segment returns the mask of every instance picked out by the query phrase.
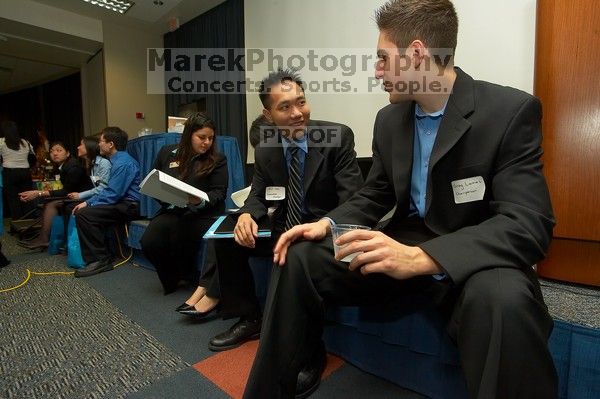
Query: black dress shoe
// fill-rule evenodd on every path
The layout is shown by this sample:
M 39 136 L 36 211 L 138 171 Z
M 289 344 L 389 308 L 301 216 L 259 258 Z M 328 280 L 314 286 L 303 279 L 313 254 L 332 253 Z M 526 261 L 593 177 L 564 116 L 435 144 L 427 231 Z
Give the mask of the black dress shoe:
M 216 306 L 211 309 L 207 311 L 197 311 L 194 306 L 191 306 L 190 309 L 184 310 L 179 311 L 179 313 L 189 316 L 193 317 L 196 319 L 201 319 L 205 318 L 213 313 L 216 313 L 219 307 L 218 303 Z
M 108 271 L 113 269 L 112 259 L 108 258 L 101 260 L 95 261 L 90 263 L 83 268 L 79 269 L 74 272 L 74 277 L 86 277 L 98 274 L 103 272 Z
M 186 310 L 195 310 L 194 305 L 188 305 L 188 304 L 184 302 L 184 303 L 178 306 L 175 310 L 175 311 L 180 312 Z
M 321 375 L 325 368 L 326 364 L 326 353 L 323 342 L 321 341 L 318 348 L 309 364 L 302 369 L 299 374 L 296 385 L 296 390 L 295 399 L 304 399 L 311 395 L 319 386 L 321 379 Z
M 208 346 L 211 351 L 223 351 L 235 348 L 250 340 L 258 339 L 260 335 L 261 325 L 261 319 L 249 321 L 249 320 L 241 319 L 226 331 L 217 335 L 210 340 Z

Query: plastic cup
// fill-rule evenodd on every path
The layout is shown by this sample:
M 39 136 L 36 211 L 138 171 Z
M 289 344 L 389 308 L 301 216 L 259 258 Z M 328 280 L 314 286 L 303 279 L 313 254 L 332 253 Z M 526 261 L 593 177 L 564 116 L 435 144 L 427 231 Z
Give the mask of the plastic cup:
M 337 256 L 339 249 L 345 247 L 346 245 L 339 246 L 334 243 L 339 237 L 348 232 L 356 230 L 371 230 L 371 228 L 367 226 L 348 224 L 337 224 L 331 226 L 333 244 L 334 250 L 334 254 Z M 344 257 L 341 261 L 344 262 L 349 262 L 361 252 L 355 252 Z

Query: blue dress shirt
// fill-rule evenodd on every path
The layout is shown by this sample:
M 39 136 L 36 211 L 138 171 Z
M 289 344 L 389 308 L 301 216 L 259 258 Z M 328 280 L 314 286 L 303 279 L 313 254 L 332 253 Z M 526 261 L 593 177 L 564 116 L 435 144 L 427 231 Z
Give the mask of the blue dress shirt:
M 412 171 L 411 180 L 411 192 L 410 215 L 417 215 L 423 219 L 425 213 L 427 182 L 430 157 L 446 105 L 439 111 L 429 114 L 425 113 L 417 103 L 415 109 L 415 122 Z
M 139 163 L 125 151 L 118 151 L 109 158 L 112 165 L 109 181 L 106 188 L 86 201 L 88 206 L 103 205 L 111 205 L 123 201 L 140 201 L 139 185 L 141 180 Z
M 430 158 L 444 112 L 446 105 L 439 111 L 429 114 L 425 113 L 417 103 L 415 109 L 415 124 L 413 154 L 413 161 L 411 181 L 411 192 L 410 215 L 417 215 L 423 219 L 425 213 L 427 182 Z M 432 276 L 437 280 L 442 280 L 446 278 L 446 274 L 436 274 Z

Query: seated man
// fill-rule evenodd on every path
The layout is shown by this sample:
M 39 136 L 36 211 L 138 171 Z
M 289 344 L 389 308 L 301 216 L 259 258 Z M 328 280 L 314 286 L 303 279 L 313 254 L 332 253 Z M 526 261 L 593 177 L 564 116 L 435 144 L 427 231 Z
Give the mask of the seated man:
M 318 222 L 296 226 L 282 235 L 274 249 L 274 261 L 280 266 L 273 271 L 259 349 L 245 390 L 244 398 L 291 398 L 299 393 L 295 387 L 303 375 L 310 376 L 308 393 L 317 388 L 325 359 L 321 338 L 326 304 L 385 306 L 392 301 L 402 301 L 409 306 L 417 296 L 433 304 L 447 323 L 447 332 L 457 345 L 470 398 L 556 398 L 558 378 L 546 343 L 553 327 L 532 265 L 545 256 L 555 223 L 541 163 L 540 102 L 528 93 L 475 80 L 454 65 L 453 56 L 457 41 L 458 20 L 452 3 L 447 0 L 390 0 L 375 13 L 380 33 L 375 77 L 381 80 L 392 104 L 380 110 L 375 121 L 373 141 L 373 164 L 364 187 L 350 199 Z M 331 221 L 372 226 L 395 205 L 397 210 L 383 231 L 355 230 L 337 238 L 336 245 L 344 247 L 334 256 L 331 238 L 327 237 Z M 349 263 L 340 261 L 350 254 L 358 254 Z
M 112 257 L 105 245 L 105 231 L 109 227 L 127 222 L 139 218 L 139 202 L 140 198 L 139 185 L 141 180 L 139 163 L 125 151 L 128 139 L 127 133 L 117 127 L 108 127 L 103 130 L 99 143 L 100 154 L 110 160 L 112 166 L 108 183 L 105 189 L 74 208 L 73 212 L 75 216 L 82 254 L 86 267 L 75 271 L 75 277 L 84 277 L 93 275 L 113 269 Z
M 231 349 L 259 336 L 261 325 L 261 310 L 256 296 L 253 276 L 248 264 L 249 256 L 272 256 L 273 243 L 282 232 L 299 223 L 317 220 L 349 198 L 363 183 L 362 175 L 357 163 L 352 130 L 346 126 L 330 122 L 310 120 L 310 109 L 304 94 L 303 83 L 295 72 L 280 70 L 272 73 L 261 82 L 260 98 L 264 107 L 263 112 L 268 121 L 277 127 L 265 127 L 275 134 L 266 134 L 256 149 L 253 181 L 251 191 L 244 205 L 238 213 L 234 233 L 235 240 L 214 240 L 220 279 L 221 297 L 221 313 L 224 318 L 241 317 L 229 330 L 210 339 L 209 348 L 215 351 Z M 270 203 L 278 206 L 271 218 L 272 234 L 270 239 L 257 239 L 258 226 L 257 221 L 266 217 Z M 310 139 L 318 136 L 319 141 Z M 325 134 L 329 139 L 323 140 Z

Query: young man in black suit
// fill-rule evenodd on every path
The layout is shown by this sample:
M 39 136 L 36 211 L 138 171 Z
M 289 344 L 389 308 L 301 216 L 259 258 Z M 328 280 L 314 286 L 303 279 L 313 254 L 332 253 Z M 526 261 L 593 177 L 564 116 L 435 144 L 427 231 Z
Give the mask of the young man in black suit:
M 226 331 L 212 338 L 209 343 L 209 349 L 216 351 L 232 349 L 251 339 L 257 339 L 261 326 L 261 310 L 255 293 L 254 280 L 248 264 L 249 256 L 272 256 L 273 244 L 282 232 L 296 224 L 318 220 L 330 211 L 344 202 L 361 187 L 363 180 L 356 158 L 353 131 L 348 127 L 340 124 L 310 119 L 310 108 L 305 96 L 302 82 L 296 72 L 279 70 L 270 74 L 261 84 L 260 95 L 266 119 L 277 128 L 268 127 L 270 134 L 266 134 L 256 148 L 253 180 L 251 191 L 244 205 L 235 216 L 237 220 L 234 230 L 234 240 L 215 240 L 215 248 L 220 279 L 221 299 L 220 303 L 222 316 L 226 318 L 239 317 L 239 321 Z M 258 221 L 267 217 L 268 209 L 271 205 L 278 206 L 271 217 L 271 239 L 258 238 Z
M 272 276 L 260 345 L 245 393 L 245 398 L 285 398 L 297 395 L 296 380 L 300 371 L 312 377 L 309 392 L 317 388 L 323 366 L 322 346 L 323 310 L 326 303 L 384 305 L 390 301 L 414 298 L 410 292 L 426 296 L 447 320 L 447 330 L 458 346 L 469 394 L 473 398 L 552 398 L 557 396 L 557 375 L 546 343 L 553 326 L 532 266 L 545 256 L 555 223 L 541 163 L 540 104 L 536 98 L 518 90 L 477 81 L 453 65 L 459 20 L 449 0 L 391 0 L 375 13 L 380 32 L 376 78 L 381 80 L 391 102 L 376 115 L 373 141 L 373 164 L 364 187 L 345 203 L 326 216 L 336 223 L 353 223 L 372 226 L 395 205 L 395 213 L 383 231 L 360 230 L 345 234 L 336 244 L 346 245 L 335 257 L 329 240 L 330 219 L 297 226 L 282 235 L 274 249 L 274 261 L 280 266 Z M 349 264 L 339 260 L 353 253 L 359 253 Z

